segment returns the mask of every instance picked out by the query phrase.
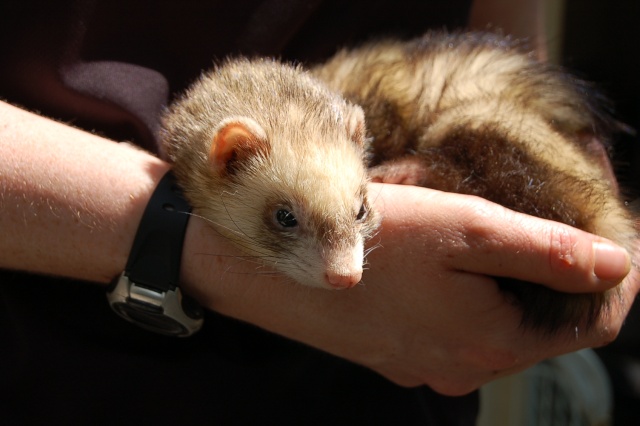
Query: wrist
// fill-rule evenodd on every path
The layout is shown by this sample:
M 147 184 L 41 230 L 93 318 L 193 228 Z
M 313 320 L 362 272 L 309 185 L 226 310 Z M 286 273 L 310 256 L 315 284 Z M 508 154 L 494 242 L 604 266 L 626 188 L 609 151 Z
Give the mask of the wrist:
M 289 337 L 295 337 L 286 332 L 283 323 L 290 323 L 292 309 L 303 310 L 301 306 L 307 303 L 308 288 L 295 283 L 275 272 L 249 258 L 232 244 L 219 234 L 203 219 L 193 215 L 187 226 L 183 248 L 181 272 L 181 289 L 205 308 L 236 319 L 242 320 Z M 300 317 L 297 326 L 303 327 L 304 318 Z
M 234 246 L 233 246 L 217 233 L 200 216 L 192 216 L 187 225 L 184 238 L 181 267 L 180 280 L 182 289 L 204 307 L 223 313 L 230 310 L 234 289 L 248 284 L 252 275 L 242 273 L 240 277 L 236 270 L 242 267 L 242 262 L 237 261 L 241 255 Z M 236 271 L 229 271 L 235 267 Z
M 139 224 L 124 272 L 112 283 L 107 292 L 107 297 L 112 308 L 125 319 L 147 330 L 171 336 L 186 337 L 198 331 L 202 325 L 202 309 L 188 297 L 184 296 L 180 287 L 179 276 L 184 238 L 191 208 L 182 195 L 172 173 L 168 171 L 159 182 L 146 206 L 143 216 Z

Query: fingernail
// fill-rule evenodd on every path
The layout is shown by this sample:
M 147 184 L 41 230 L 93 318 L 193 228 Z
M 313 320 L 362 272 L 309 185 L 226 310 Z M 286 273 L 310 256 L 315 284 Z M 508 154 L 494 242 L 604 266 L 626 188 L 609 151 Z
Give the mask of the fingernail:
M 594 272 L 597 278 L 603 281 L 614 283 L 621 281 L 630 271 L 631 265 L 630 256 L 626 250 L 614 244 L 603 242 L 594 242 L 593 245 L 595 257 Z

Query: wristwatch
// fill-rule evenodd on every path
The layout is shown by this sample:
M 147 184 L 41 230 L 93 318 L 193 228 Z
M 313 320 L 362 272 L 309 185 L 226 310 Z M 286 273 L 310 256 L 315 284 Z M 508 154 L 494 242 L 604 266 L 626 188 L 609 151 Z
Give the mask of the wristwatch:
M 201 307 L 191 299 L 182 293 L 179 287 L 179 276 L 184 236 L 191 209 L 176 182 L 170 170 L 160 181 L 146 208 L 136 234 L 125 270 L 112 282 L 107 291 L 107 298 L 114 311 L 127 320 L 145 329 L 170 336 L 186 337 L 191 335 L 201 328 L 203 321 L 203 313 Z

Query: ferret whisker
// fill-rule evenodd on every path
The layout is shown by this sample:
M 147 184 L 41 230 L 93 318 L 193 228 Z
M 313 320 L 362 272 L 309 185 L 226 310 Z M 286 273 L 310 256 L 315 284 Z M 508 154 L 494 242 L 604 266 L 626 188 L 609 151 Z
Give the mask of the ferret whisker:
M 371 246 L 364 251 L 364 256 L 365 262 L 368 255 L 375 250 L 383 246 L 382 245 L 381 243 L 374 244 L 376 245 Z
M 196 255 L 203 256 L 217 257 L 226 258 L 245 259 L 248 260 L 255 259 L 264 260 L 268 260 L 271 256 L 244 255 L 227 254 L 207 253 L 196 253 Z
M 233 229 L 226 226 L 221 223 L 214 221 L 207 217 L 203 215 L 196 214 L 192 212 L 180 212 L 191 216 L 196 217 L 203 220 L 207 222 L 211 225 L 211 229 L 215 231 L 218 235 L 223 237 L 227 239 L 231 239 L 229 237 L 219 230 L 225 230 L 231 233 L 238 234 L 236 235 L 246 236 L 246 234 L 242 233 L 238 230 Z
M 267 262 L 266 264 L 264 259 L 258 259 L 247 257 L 238 257 L 234 259 L 237 261 L 236 264 L 240 264 L 243 263 L 255 265 L 255 269 L 265 268 L 265 265 L 269 264 Z
M 257 257 L 265 257 L 272 256 L 267 252 L 262 252 L 256 249 L 257 248 L 248 243 L 242 243 L 237 240 L 231 238 L 220 231 L 220 228 L 236 234 L 244 236 L 248 238 L 246 234 L 240 232 L 229 228 L 206 217 L 192 212 L 181 212 L 204 220 L 212 225 L 212 229 L 220 236 L 235 243 L 243 248 L 248 251 L 252 251 L 258 254 L 252 256 Z
M 377 200 L 380 196 L 381 194 L 381 190 L 383 189 L 379 189 L 374 195 L 372 198 L 370 195 L 371 195 L 371 191 L 369 191 L 369 195 L 370 202 L 373 206 Z
M 236 232 L 248 238 L 248 236 L 245 232 L 237 223 L 234 218 L 229 211 L 227 205 L 224 200 L 224 196 L 223 198 L 224 193 L 225 193 L 229 194 L 225 191 L 219 198 L 222 205 L 227 214 L 228 219 L 229 218 L 236 228 Z
M 205 221 L 212 225 L 212 229 L 217 233 L 222 236 L 225 236 L 219 230 L 219 229 L 223 229 L 233 233 L 237 233 L 240 234 L 239 232 L 228 227 L 218 222 L 216 222 L 205 216 L 201 215 L 191 212 L 180 212 L 186 214 L 187 214 L 191 216 L 196 217 Z

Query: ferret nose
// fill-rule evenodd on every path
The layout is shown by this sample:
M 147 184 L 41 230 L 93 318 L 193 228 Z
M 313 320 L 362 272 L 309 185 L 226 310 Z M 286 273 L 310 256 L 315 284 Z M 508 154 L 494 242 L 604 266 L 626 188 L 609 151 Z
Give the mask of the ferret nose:
M 359 283 L 362 277 L 362 272 L 360 271 L 344 274 L 333 272 L 327 272 L 325 277 L 327 282 L 329 286 L 335 289 L 346 289 L 354 287 L 355 285 Z

